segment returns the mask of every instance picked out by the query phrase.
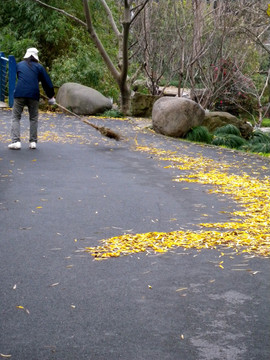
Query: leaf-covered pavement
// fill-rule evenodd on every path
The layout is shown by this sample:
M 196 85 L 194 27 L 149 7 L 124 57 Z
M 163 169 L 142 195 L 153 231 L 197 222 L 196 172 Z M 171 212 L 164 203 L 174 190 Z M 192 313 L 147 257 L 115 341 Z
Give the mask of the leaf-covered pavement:
M 148 128 L 149 123 L 141 119 L 135 120 L 127 119 L 114 119 L 110 122 L 116 123 L 117 131 L 124 136 L 126 142 L 131 150 L 142 152 L 160 162 L 164 168 L 174 170 L 175 174 L 171 180 L 177 183 L 197 183 L 210 186 L 208 190 L 209 196 L 213 193 L 218 194 L 239 205 L 242 209 L 229 213 L 231 220 L 217 223 L 205 223 L 193 224 L 198 226 L 199 230 L 195 231 L 189 230 L 168 232 L 153 232 L 137 234 L 126 234 L 107 239 L 101 239 L 101 245 L 94 247 L 87 247 L 86 251 L 92 254 L 95 259 L 102 259 L 135 253 L 152 251 L 162 253 L 176 247 L 193 248 L 213 248 L 230 247 L 239 252 L 246 252 L 257 255 L 270 256 L 270 202 L 269 159 L 225 149 L 218 150 L 205 145 L 198 146 L 156 135 Z M 93 143 L 98 146 L 100 142 L 108 142 L 113 141 L 94 133 L 84 124 L 71 116 L 67 115 L 63 116 L 61 127 L 55 125 L 54 120 L 60 114 L 43 112 L 40 116 L 39 127 L 39 143 L 45 142 L 72 143 L 88 144 Z M 1 125 L 0 140 L 9 143 L 10 111 L 7 116 L 0 117 Z M 22 141 L 27 142 L 28 136 L 27 123 L 22 133 Z M 93 118 L 99 124 L 107 121 L 103 117 Z M 149 144 L 149 138 L 143 136 L 143 133 L 151 134 Z M 219 156 L 216 160 L 210 155 Z M 233 160 L 237 155 L 237 161 Z
M 96 259 L 112 257 L 151 250 L 155 252 L 165 252 L 174 247 L 180 246 L 186 248 L 216 248 L 220 246 L 232 247 L 236 251 L 253 253 L 264 256 L 269 256 L 270 252 L 270 184 L 269 177 L 264 175 L 264 171 L 269 170 L 265 165 L 261 166 L 260 172 L 254 171 L 252 177 L 245 172 L 238 174 L 229 174 L 232 166 L 227 163 L 218 162 L 201 156 L 196 158 L 189 156 L 180 156 L 175 152 L 168 152 L 159 149 L 137 146 L 137 150 L 149 152 L 160 160 L 171 163 L 165 167 L 179 170 L 180 175 L 176 175 L 173 181 L 189 183 L 193 182 L 212 186 L 208 193 L 216 193 L 227 196 L 233 201 L 240 204 L 244 210 L 232 212 L 232 221 L 221 223 L 200 223 L 199 227 L 207 227 L 213 229 L 208 231 L 178 231 L 167 233 L 151 233 L 131 235 L 129 234 L 103 241 L 103 245 L 96 248 L 92 247 L 87 249 Z
M 1 251 L 0 354 L 16 360 L 37 359 L 103 360 L 108 359 L 205 360 L 228 359 L 232 360 L 269 359 L 269 320 L 269 282 L 268 278 L 269 260 L 264 252 L 267 247 L 260 243 L 244 245 L 231 238 L 226 246 L 219 246 L 215 233 L 237 233 L 236 237 L 252 233 L 248 228 L 262 230 L 266 234 L 267 209 L 268 199 L 264 188 L 269 172 L 269 159 L 214 147 L 201 146 L 157 135 L 148 128 L 149 121 L 140 119 L 113 120 L 91 117 L 92 122 L 109 127 L 123 135 L 125 139 L 119 143 L 108 139 L 77 119 L 61 114 L 40 113 L 38 150 L 28 150 L 28 119 L 25 113 L 22 123 L 23 143 L 20 152 L 8 150 L 10 119 L 10 111 L 0 111 L 0 121 Z M 107 257 L 108 261 L 95 261 L 116 252 L 129 256 Z M 260 204 L 261 225 L 255 210 Z M 243 190 L 249 188 L 246 198 Z M 90 253 L 84 249 L 93 248 Z

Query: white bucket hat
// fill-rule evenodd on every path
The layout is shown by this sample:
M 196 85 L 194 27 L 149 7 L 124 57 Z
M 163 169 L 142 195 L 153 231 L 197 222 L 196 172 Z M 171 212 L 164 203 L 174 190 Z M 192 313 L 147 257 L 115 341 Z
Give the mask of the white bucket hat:
M 24 57 L 25 58 L 30 58 L 28 57 L 32 56 L 38 61 L 39 61 L 38 54 L 38 50 L 35 48 L 29 48 L 29 50 L 28 48 Z

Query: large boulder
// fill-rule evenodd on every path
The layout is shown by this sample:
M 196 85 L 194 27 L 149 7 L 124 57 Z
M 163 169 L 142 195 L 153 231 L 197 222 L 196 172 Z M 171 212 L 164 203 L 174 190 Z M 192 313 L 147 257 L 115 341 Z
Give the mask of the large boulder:
M 228 124 L 231 124 L 237 127 L 240 131 L 243 138 L 248 139 L 251 135 L 253 131 L 253 127 L 248 123 L 227 112 L 223 112 L 220 111 L 216 112 L 206 112 L 205 117 L 202 124 L 203 126 L 207 127 L 210 132 L 214 132 L 217 128 L 224 126 Z
M 96 90 L 86 86 L 75 83 L 65 83 L 59 88 L 56 99 L 57 103 L 67 108 L 73 112 L 79 115 L 92 115 L 103 112 L 112 108 L 112 101 L 104 96 Z
M 164 135 L 175 137 L 184 137 L 189 130 L 193 127 L 201 125 L 204 119 L 205 113 L 204 109 L 198 104 L 192 100 L 180 97 L 162 97 L 154 103 L 152 114 L 152 124 L 155 131 Z

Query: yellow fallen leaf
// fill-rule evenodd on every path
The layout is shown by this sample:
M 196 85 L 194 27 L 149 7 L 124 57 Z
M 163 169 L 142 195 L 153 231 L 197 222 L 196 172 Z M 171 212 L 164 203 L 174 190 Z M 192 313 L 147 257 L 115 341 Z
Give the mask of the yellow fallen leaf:
M 30 313 L 30 311 L 22 306 L 16 306 L 16 308 L 23 310 L 29 315 Z
M 7 355 L 0 353 L 0 357 L 5 358 L 11 358 L 11 355 Z
M 222 201 L 235 202 L 237 210 L 227 211 L 226 215 L 231 217 L 227 221 L 216 223 L 203 223 L 197 224 L 202 228 L 210 228 L 210 230 L 202 231 L 183 230 L 168 232 L 151 232 L 143 234 L 127 234 L 101 240 L 100 246 L 85 248 L 96 260 L 100 260 L 142 252 L 164 253 L 175 247 L 182 247 L 186 250 L 191 248 L 202 249 L 217 249 L 224 247 L 233 249 L 235 256 L 239 253 L 251 253 L 260 256 L 270 257 L 270 199 L 269 195 L 270 181 L 268 176 L 254 177 L 244 172 L 240 167 L 239 172 L 227 171 L 236 164 L 228 164 L 224 162 L 206 158 L 199 154 L 195 157 L 180 155 L 176 152 L 136 145 L 136 150 L 149 153 L 161 160 L 170 164 L 164 168 L 173 168 L 180 173 L 172 180 L 178 183 L 196 183 L 213 187 L 204 191 L 222 197 Z M 216 265 L 223 269 L 223 261 Z M 220 256 L 229 255 L 222 252 Z
M 189 288 L 184 287 L 182 288 L 180 288 L 176 290 L 176 292 L 183 291 L 183 290 L 187 290 Z

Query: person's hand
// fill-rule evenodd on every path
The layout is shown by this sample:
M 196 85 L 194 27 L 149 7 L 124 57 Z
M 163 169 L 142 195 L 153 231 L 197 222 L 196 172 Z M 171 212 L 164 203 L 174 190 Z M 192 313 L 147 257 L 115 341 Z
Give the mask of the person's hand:
M 56 101 L 54 97 L 52 97 L 52 98 L 48 100 L 48 104 L 51 105 L 55 105 L 56 103 Z

